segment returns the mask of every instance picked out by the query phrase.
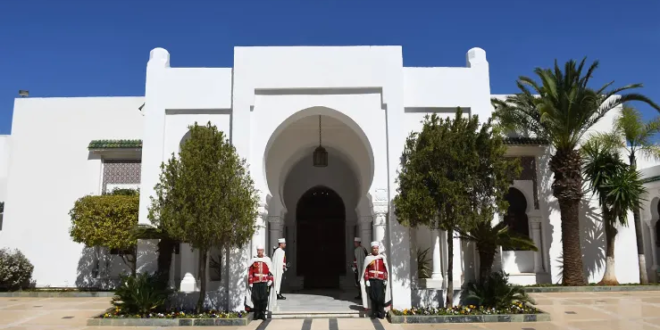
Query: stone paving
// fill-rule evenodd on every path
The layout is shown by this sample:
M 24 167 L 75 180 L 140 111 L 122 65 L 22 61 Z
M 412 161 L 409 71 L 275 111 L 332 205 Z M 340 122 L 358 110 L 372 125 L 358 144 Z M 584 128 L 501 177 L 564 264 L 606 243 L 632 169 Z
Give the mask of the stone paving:
M 373 321 L 367 318 L 287 319 L 276 319 L 265 322 L 255 321 L 246 327 L 214 327 L 214 329 L 236 330 L 240 329 L 251 330 L 368 330 L 372 329 L 383 330 L 552 330 L 560 329 L 577 330 L 660 330 L 660 292 L 610 292 L 588 293 L 543 293 L 531 294 L 536 300 L 539 308 L 550 313 L 552 317 L 553 322 L 523 323 L 444 324 L 408 325 L 393 325 L 385 321 Z M 50 330 L 55 329 L 95 329 L 114 330 L 125 329 L 120 327 L 86 327 L 87 319 L 99 314 L 110 306 L 110 298 L 0 298 L 0 329 Z M 130 329 L 152 330 L 156 327 L 134 327 Z M 188 327 L 180 329 L 192 329 Z

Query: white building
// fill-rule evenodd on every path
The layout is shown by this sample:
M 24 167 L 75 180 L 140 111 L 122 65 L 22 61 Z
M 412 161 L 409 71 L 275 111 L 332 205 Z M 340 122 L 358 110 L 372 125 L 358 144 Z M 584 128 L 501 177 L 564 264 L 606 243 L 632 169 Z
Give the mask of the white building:
M 490 93 L 489 65 L 484 50 L 475 47 L 467 52 L 465 67 L 404 68 L 401 46 L 365 46 L 361 47 L 235 47 L 233 68 L 171 68 L 169 53 L 160 47 L 152 50 L 147 66 L 145 97 L 16 98 L 11 135 L 0 140 L 0 184 L 7 182 L 0 192 L 6 202 L 4 222 L 0 232 L 0 246 L 20 249 L 35 264 L 34 277 L 39 287 L 105 286 L 123 270 L 121 261 L 107 251 L 86 248 L 69 239 L 69 212 L 77 198 L 116 187 L 141 187 L 140 223 L 146 223 L 149 198 L 159 178 L 160 164 L 177 151 L 191 124 L 211 122 L 226 133 L 250 167 L 251 174 L 261 194 L 257 231 L 250 246 L 244 250 L 214 251 L 212 258 L 222 266 L 209 269 L 210 290 L 229 297 L 229 309 L 240 308 L 246 260 L 258 242 L 271 246 L 282 236 L 288 240 L 287 256 L 291 265 L 284 292 L 317 286 L 352 288 L 352 238 L 359 235 L 364 242 L 380 241 L 392 265 L 391 283 L 395 308 L 437 303 L 445 287 L 447 246 L 442 232 L 421 228 L 408 230 L 397 223 L 389 203 L 396 194 L 397 168 L 407 134 L 420 129 L 423 116 L 431 112 L 452 116 L 457 106 L 485 121 L 492 112 Z M 502 251 L 498 263 L 516 283 L 526 284 L 559 282 L 561 269 L 560 214 L 550 189 L 549 152 L 542 141 L 528 138 L 509 138 L 509 156 L 521 157 L 524 171 L 512 187 L 512 214 L 518 214 L 518 227 L 535 241 L 540 252 Z M 604 270 L 604 241 L 595 200 L 585 204 L 582 223 L 585 272 L 590 282 L 599 281 Z M 616 243 L 617 276 L 621 283 L 638 282 L 634 224 L 620 230 Z M 643 210 L 645 250 L 652 279 L 660 257 L 655 242 L 659 189 L 649 189 L 649 205 Z M 198 255 L 182 244 L 174 256 L 173 284 L 194 288 Z M 454 289 L 475 276 L 474 246 L 455 238 Z M 416 250 L 429 248 L 433 272 L 431 279 L 418 280 Z M 154 242 L 140 242 L 140 271 L 155 270 Z M 335 274 L 324 278 L 311 271 L 318 264 L 309 254 L 316 252 L 335 262 Z M 312 153 L 319 145 L 319 136 L 330 157 L 328 167 L 312 167 Z M 599 131 L 610 128 L 614 113 L 599 123 Z

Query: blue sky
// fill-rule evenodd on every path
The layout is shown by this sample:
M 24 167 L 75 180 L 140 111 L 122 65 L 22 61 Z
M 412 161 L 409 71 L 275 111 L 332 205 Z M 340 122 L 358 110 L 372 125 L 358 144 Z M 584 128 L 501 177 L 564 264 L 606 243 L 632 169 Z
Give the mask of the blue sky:
M 146 64 L 150 48 L 163 47 L 171 52 L 171 66 L 208 67 L 232 67 L 235 45 L 403 45 L 405 66 L 464 66 L 466 50 L 476 46 L 485 49 L 490 63 L 492 93 L 515 93 L 515 79 L 520 75 L 530 75 L 535 67 L 550 67 L 554 60 L 580 59 L 585 56 L 600 60 L 601 67 L 596 73 L 596 84 L 614 80 L 617 86 L 639 82 L 644 83 L 643 92 L 660 104 L 660 21 L 656 16 L 660 11 L 660 0 L 556 0 L 552 1 L 508 0 L 400 0 L 396 1 L 344 0 L 218 0 L 214 1 L 122 0 L 109 1 L 71 0 L 0 0 L 0 134 L 10 134 L 13 103 L 19 89 L 29 89 L 32 97 L 77 96 L 128 96 L 143 95 Z M 649 107 L 640 107 L 648 119 L 656 115 Z

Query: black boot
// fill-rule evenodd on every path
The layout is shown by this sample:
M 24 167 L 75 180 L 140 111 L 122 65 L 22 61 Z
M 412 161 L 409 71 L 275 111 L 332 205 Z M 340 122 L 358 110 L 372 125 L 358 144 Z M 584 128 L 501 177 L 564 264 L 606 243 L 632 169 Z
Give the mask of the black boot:
M 280 300 L 286 300 L 286 297 L 282 296 L 284 295 L 278 294 L 277 295 L 277 299 Z

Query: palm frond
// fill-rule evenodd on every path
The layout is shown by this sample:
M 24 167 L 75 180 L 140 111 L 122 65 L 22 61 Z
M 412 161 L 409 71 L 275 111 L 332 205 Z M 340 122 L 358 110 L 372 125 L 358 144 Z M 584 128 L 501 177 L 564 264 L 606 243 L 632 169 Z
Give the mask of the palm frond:
M 554 69 L 546 69 L 538 68 L 534 70 L 536 80 L 529 77 L 519 77 L 517 83 L 519 93 L 510 96 L 503 100 L 492 100 L 495 111 L 494 116 L 507 128 L 532 132 L 538 137 L 548 139 L 557 149 L 572 150 L 576 148 L 584 134 L 609 112 L 626 102 L 635 101 L 646 103 L 660 111 L 660 107 L 647 97 L 637 93 L 623 93 L 634 89 L 641 88 L 642 84 L 632 84 L 621 87 L 612 88 L 613 82 L 609 82 L 597 89 L 592 89 L 589 85 L 595 71 L 598 67 L 598 60 L 587 66 L 585 57 L 578 63 L 572 60 L 566 62 L 562 67 L 555 61 Z

